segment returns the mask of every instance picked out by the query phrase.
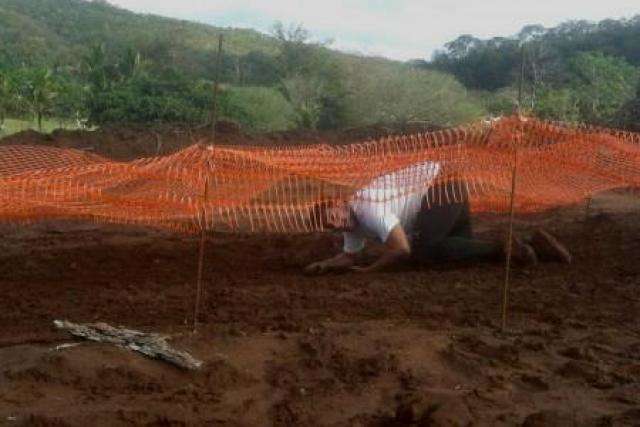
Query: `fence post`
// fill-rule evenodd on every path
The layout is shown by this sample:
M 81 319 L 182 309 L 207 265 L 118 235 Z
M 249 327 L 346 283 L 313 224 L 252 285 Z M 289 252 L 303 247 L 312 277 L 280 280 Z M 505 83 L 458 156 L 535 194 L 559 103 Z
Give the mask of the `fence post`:
M 517 177 L 518 155 L 518 150 L 516 145 L 514 143 L 514 151 L 511 188 L 510 203 L 510 208 L 509 227 L 508 232 L 506 253 L 505 274 L 505 278 L 503 291 L 502 312 L 502 321 L 501 326 L 502 332 L 506 330 L 508 307 L 508 300 L 510 285 L 510 275 L 512 254 L 513 242 L 513 232 L 515 208 L 515 198 Z
M 201 232 L 199 248 L 197 273 L 196 292 L 193 317 L 193 333 L 197 333 L 197 326 L 202 289 L 204 262 L 204 258 L 206 242 L 206 223 L 205 218 L 206 212 L 203 206 L 202 213 Z M 204 184 L 203 205 L 208 201 L 208 193 L 209 181 L 208 176 L 205 176 Z
M 222 57 L 223 41 L 223 35 L 220 33 L 218 41 L 218 49 L 217 53 L 215 73 L 213 93 L 212 107 L 211 128 L 211 135 L 215 140 L 216 132 L 216 128 L 218 117 L 218 106 L 217 102 L 219 87 L 220 73 Z
M 509 224 L 507 241 L 505 269 L 505 278 L 503 290 L 501 331 L 502 329 L 503 333 L 506 329 L 508 310 L 510 283 L 510 275 L 513 245 L 513 233 L 515 209 L 515 198 L 517 186 L 518 158 L 518 143 L 522 141 L 523 136 L 522 119 L 522 107 L 523 89 L 525 69 L 525 48 L 523 43 L 521 50 L 521 64 L 517 110 L 518 116 L 518 129 L 517 137 L 512 141 L 513 153 L 513 164 L 511 185 L 510 204 Z

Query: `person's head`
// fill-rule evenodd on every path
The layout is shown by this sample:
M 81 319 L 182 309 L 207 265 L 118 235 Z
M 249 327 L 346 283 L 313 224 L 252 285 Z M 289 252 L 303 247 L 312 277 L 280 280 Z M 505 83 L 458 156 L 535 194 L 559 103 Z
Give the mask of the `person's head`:
M 354 225 L 354 219 L 348 204 L 344 202 L 332 200 L 333 201 L 326 201 L 315 204 L 311 209 L 310 216 L 312 226 L 317 225 L 323 229 L 339 231 L 347 231 L 352 229 Z

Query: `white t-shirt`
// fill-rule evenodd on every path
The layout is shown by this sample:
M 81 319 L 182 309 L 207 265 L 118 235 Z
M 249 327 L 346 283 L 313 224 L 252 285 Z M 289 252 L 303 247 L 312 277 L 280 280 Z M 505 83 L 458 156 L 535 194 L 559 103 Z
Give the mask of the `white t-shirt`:
M 442 169 L 439 162 L 426 161 L 376 178 L 364 188 L 356 192 L 349 203 L 357 222 L 355 229 L 344 233 L 344 253 L 357 253 L 363 249 L 368 238 L 377 239 L 384 243 L 392 229 L 400 224 L 407 233 L 411 233 L 418 213 L 421 208 L 423 197 L 427 192 Z

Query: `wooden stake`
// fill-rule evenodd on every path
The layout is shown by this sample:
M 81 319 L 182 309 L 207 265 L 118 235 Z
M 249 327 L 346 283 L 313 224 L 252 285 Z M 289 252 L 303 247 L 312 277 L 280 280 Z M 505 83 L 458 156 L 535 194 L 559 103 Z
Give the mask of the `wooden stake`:
M 592 197 L 588 197 L 586 202 L 585 211 L 585 223 L 588 221 L 589 217 L 592 200 Z
M 193 329 L 193 333 L 197 333 L 197 323 L 198 319 L 200 302 L 202 295 L 202 285 L 204 265 L 204 257 L 206 242 L 206 226 L 204 222 L 205 213 L 204 208 L 202 214 L 203 221 L 200 239 L 199 251 L 196 294 L 194 306 Z M 223 40 L 223 35 L 219 34 L 214 83 L 212 105 L 212 111 L 211 130 L 212 142 L 215 142 L 216 132 L 216 127 L 218 119 L 218 107 L 217 102 L 219 86 L 220 73 L 222 56 Z M 206 175 L 204 185 L 204 204 L 208 199 L 208 195 L 209 179 Z
M 215 140 L 216 132 L 216 126 L 218 118 L 218 108 L 217 101 L 219 86 L 220 73 L 222 57 L 223 39 L 223 35 L 220 33 L 218 43 L 218 50 L 217 54 L 215 74 L 212 105 L 211 135 Z
M 513 148 L 514 152 L 512 176 L 510 200 L 510 210 L 509 225 L 507 241 L 505 269 L 505 278 L 503 291 L 502 312 L 502 319 L 501 328 L 503 332 L 506 330 L 510 284 L 510 274 L 513 243 L 513 232 L 515 209 L 515 198 L 517 177 L 518 155 L 518 147 L 517 143 L 522 140 L 522 128 L 520 128 L 519 137 L 519 141 L 514 141 Z M 519 86 L 518 115 L 521 121 L 522 115 L 522 102 L 525 64 L 525 50 L 523 44 L 521 59 L 521 70 Z
M 190 298 L 187 298 L 187 295 L 190 295 L 190 289 L 189 282 L 185 280 L 184 289 L 185 300 L 184 303 L 184 322 L 185 329 L 188 325 L 188 318 L 189 306 Z M 191 128 L 188 128 L 187 131 L 188 137 L 191 144 L 195 144 L 196 142 L 193 136 Z
M 515 208 L 515 197 L 517 177 L 517 172 L 518 156 L 517 147 L 514 147 L 514 164 L 512 174 L 511 192 L 510 201 L 510 213 L 508 235 L 507 240 L 505 272 L 505 279 L 503 291 L 502 312 L 502 331 L 506 330 L 507 315 L 508 309 L 508 298 L 510 286 L 510 271 L 512 255 L 513 237 L 513 231 Z
M 518 93 L 518 114 L 520 115 L 522 112 L 522 102 L 523 94 L 524 88 L 523 90 L 525 71 L 525 48 L 524 43 L 521 48 L 521 64 L 520 77 Z
M 199 250 L 198 261 L 197 280 L 195 301 L 194 305 L 193 324 L 193 333 L 197 333 L 197 326 L 200 302 L 202 293 L 202 287 L 204 264 L 204 259 L 206 240 L 205 210 L 203 208 L 202 213 L 202 217 L 201 232 Z M 204 204 L 208 199 L 208 177 L 205 177 L 204 187 Z

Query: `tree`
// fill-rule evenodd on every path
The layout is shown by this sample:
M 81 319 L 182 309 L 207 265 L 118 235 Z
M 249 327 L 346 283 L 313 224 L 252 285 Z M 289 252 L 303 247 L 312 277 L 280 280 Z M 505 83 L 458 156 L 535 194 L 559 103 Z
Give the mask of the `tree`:
M 113 70 L 109 70 L 106 52 L 106 48 L 104 44 L 100 44 L 92 47 L 88 54 L 84 58 L 82 64 L 82 69 L 86 79 L 94 92 L 104 91 L 108 89 L 113 79 Z
M 441 51 L 435 54 L 432 62 L 433 68 L 453 74 L 466 86 L 473 89 L 493 91 L 507 86 L 513 83 L 517 67 L 520 63 L 520 55 L 519 40 L 499 37 L 484 41 L 465 35 L 445 45 L 447 49 L 446 53 Z
M 621 122 L 621 111 L 629 110 L 640 75 L 639 71 L 622 59 L 606 56 L 599 52 L 580 53 L 569 59 L 565 77 L 566 81 L 560 84 L 542 86 L 534 109 L 535 113 L 543 118 L 573 122 L 578 121 L 607 126 L 615 126 Z
M 618 124 L 620 126 L 630 130 L 636 132 L 640 131 L 640 83 L 637 88 L 635 93 L 635 97 L 625 104 L 621 110 L 620 113 Z
M 436 52 L 429 67 L 454 74 L 468 88 L 487 91 L 494 91 L 508 86 L 517 85 L 520 73 L 520 46 L 524 44 L 526 52 L 525 87 L 531 107 L 534 108 L 538 93 L 543 87 L 558 87 L 568 84 L 572 71 L 570 61 L 576 54 L 584 52 L 600 52 L 605 55 L 622 58 L 631 65 L 640 66 L 640 51 L 637 47 L 640 43 L 640 18 L 624 20 L 604 20 L 597 24 L 586 21 L 568 21 L 554 28 L 547 29 L 540 25 L 526 25 L 516 36 L 482 40 L 469 35 L 464 35 L 446 44 L 446 50 Z
M 569 61 L 571 75 L 569 86 L 574 93 L 582 119 L 591 123 L 605 125 L 611 125 L 615 123 L 617 114 L 622 107 L 633 98 L 635 89 L 638 83 L 639 71 L 622 59 L 606 56 L 598 52 L 590 52 L 577 55 Z
M 468 34 L 460 35 L 457 39 L 445 44 L 445 48 L 446 48 L 450 57 L 459 59 L 464 57 L 469 54 L 473 50 L 479 48 L 483 43 L 481 40 Z
M 451 126 L 477 119 L 485 113 L 479 102 L 468 94 L 467 90 L 451 76 L 440 72 L 429 70 L 418 70 L 408 67 L 398 70 L 390 64 L 385 66 L 369 67 L 348 74 L 347 87 L 349 93 L 347 106 L 349 126 L 358 126 L 380 124 L 404 124 L 414 121 L 424 122 L 430 125 Z
M 483 91 L 477 93 L 477 97 L 482 100 L 482 104 L 489 114 L 494 116 L 509 115 L 516 111 L 518 106 L 518 89 L 512 86 L 510 86 L 493 92 Z
M 289 130 L 296 126 L 294 110 L 284 97 L 281 92 L 273 88 L 259 87 L 230 87 L 220 92 L 221 115 L 239 123 L 246 129 L 253 132 L 265 132 Z
M 322 97 L 324 90 L 324 82 L 316 76 L 312 77 L 306 77 L 302 75 L 297 75 L 288 78 L 282 81 L 281 90 L 283 94 L 292 106 L 295 112 L 296 122 L 298 127 L 306 129 L 316 129 L 318 125 L 322 112 Z
M 38 130 L 42 132 L 42 123 L 43 119 L 50 114 L 54 105 L 54 101 L 58 94 L 58 86 L 51 69 L 47 68 L 37 68 L 29 70 L 23 87 L 24 97 L 30 110 L 36 119 L 38 126 Z
M 299 127 L 310 129 L 323 128 L 338 128 L 344 124 L 346 92 L 344 86 L 344 72 L 342 64 L 329 51 L 323 44 L 309 42 L 309 32 L 299 25 L 291 25 L 286 29 L 282 23 L 275 23 L 273 33 L 278 41 L 278 54 L 275 58 L 278 62 L 280 79 L 279 87 L 283 95 L 292 105 L 296 113 L 296 121 Z
M 543 37 L 546 31 L 545 27 L 541 25 L 537 24 L 533 24 L 531 25 L 527 25 L 521 29 L 517 36 L 521 43 L 526 43 L 539 40 Z
M 268 86 L 272 86 L 278 83 L 279 79 L 279 64 L 276 58 L 272 56 L 259 51 L 252 51 L 239 59 L 242 72 L 242 77 L 238 83 L 252 86 L 259 85 Z
M 141 53 L 132 47 L 128 47 L 125 52 L 118 66 L 118 71 L 122 80 L 126 80 L 134 78 L 144 72 L 145 65 L 146 65 L 143 61 Z
M 3 128 L 7 115 L 15 106 L 17 100 L 15 87 L 9 72 L 7 71 L 0 70 L 0 129 Z
M 54 101 L 52 108 L 52 115 L 57 118 L 61 122 L 73 122 L 76 127 L 84 127 L 87 116 L 87 104 L 88 92 L 86 87 L 74 79 L 68 76 L 59 77 L 58 86 L 58 93 Z
M 538 100 L 535 106 L 535 114 L 542 119 L 563 121 L 564 122 L 577 122 L 581 120 L 581 112 L 578 103 L 578 99 L 572 91 L 568 88 L 561 88 L 557 89 L 549 88 L 543 88 L 539 94 Z
M 308 75 L 313 73 L 316 69 L 318 48 L 320 45 L 309 43 L 309 32 L 300 25 L 291 25 L 287 28 L 280 22 L 275 22 L 272 32 L 278 42 L 279 49 L 277 59 L 279 63 L 280 75 L 282 79 L 297 75 Z
M 92 93 L 87 105 L 88 113 L 88 121 L 89 125 L 138 124 L 148 124 L 171 123 L 197 125 L 204 123 L 207 118 L 212 100 L 212 90 L 210 82 L 194 81 L 178 74 L 170 76 L 154 76 L 141 74 L 115 85 L 104 91 Z

